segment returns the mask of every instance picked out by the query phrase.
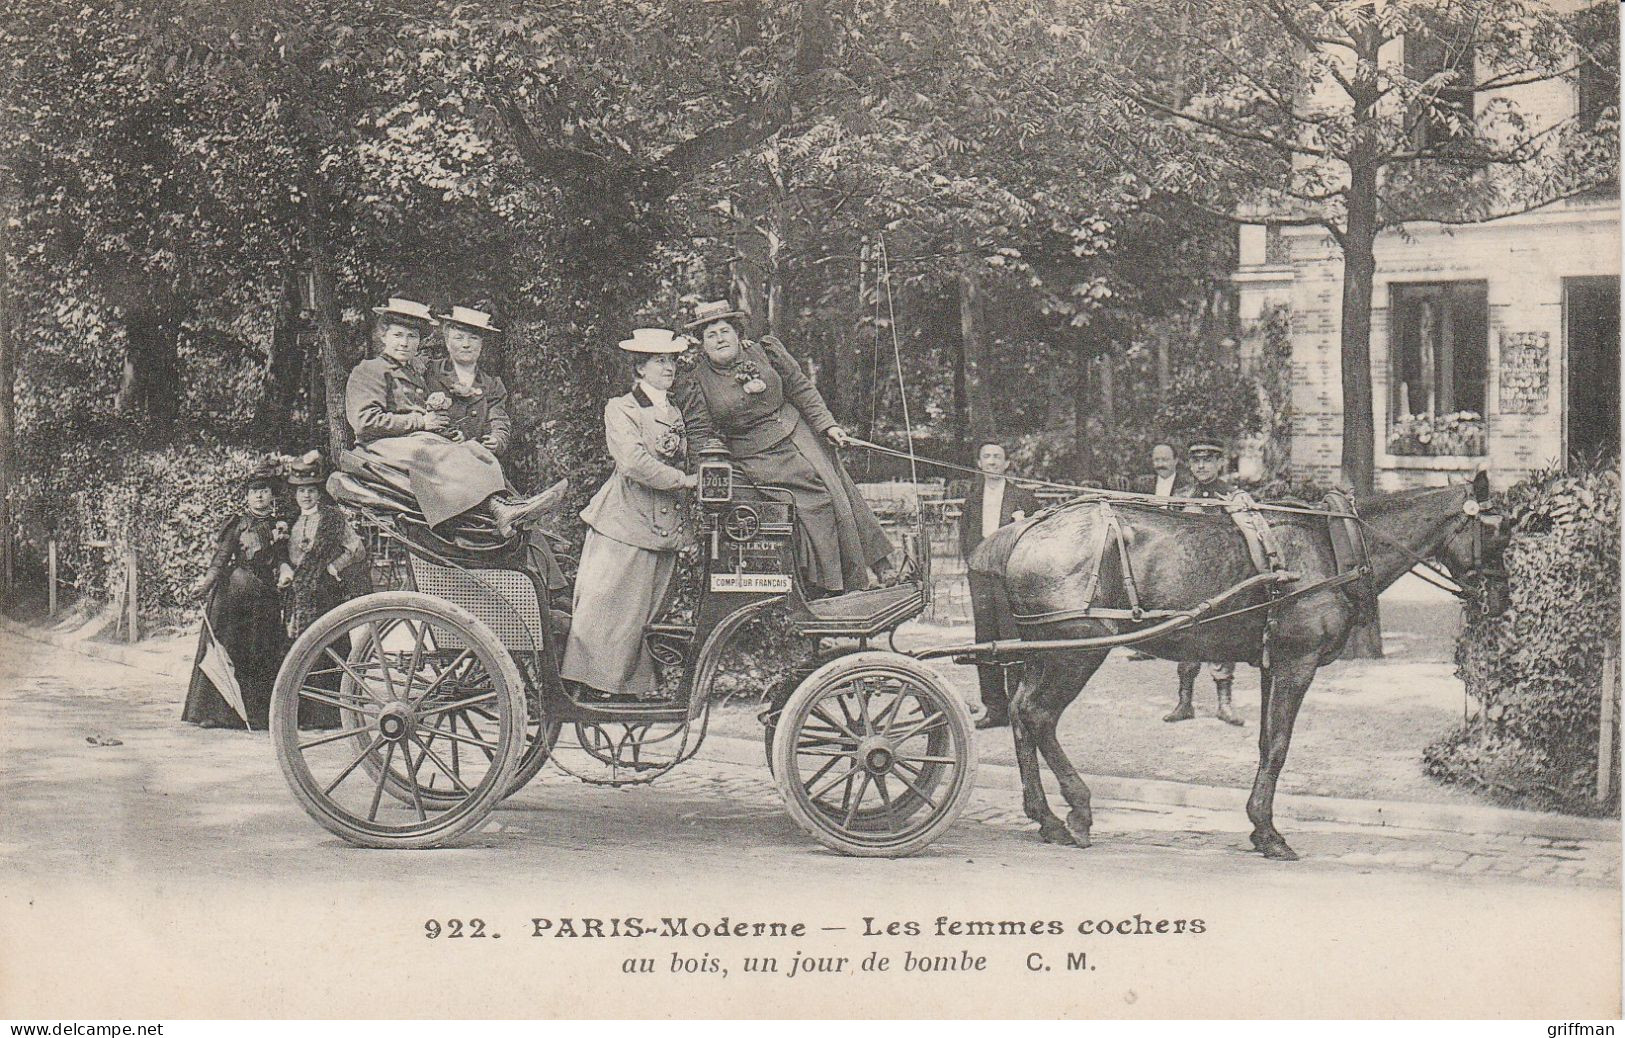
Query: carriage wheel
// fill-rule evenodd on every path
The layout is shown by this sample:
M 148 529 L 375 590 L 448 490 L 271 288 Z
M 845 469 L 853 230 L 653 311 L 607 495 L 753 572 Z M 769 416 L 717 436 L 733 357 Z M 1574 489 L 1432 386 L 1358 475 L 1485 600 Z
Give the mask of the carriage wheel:
M 973 790 L 976 760 L 971 719 L 965 704 L 922 665 L 895 652 L 868 651 L 838 658 L 815 672 L 794 691 L 778 719 L 773 743 L 773 773 L 793 819 L 824 846 L 852 855 L 901 857 L 924 848 L 955 822 Z
M 442 845 L 478 826 L 510 788 L 524 746 L 526 718 L 522 679 L 514 662 L 488 627 L 459 606 L 414 592 L 394 591 L 356 598 L 323 616 L 296 641 L 281 668 L 272 698 L 271 725 L 279 763 L 297 799 L 318 824 L 361 846 L 415 848 Z M 300 727 L 300 703 L 337 708 L 338 728 Z

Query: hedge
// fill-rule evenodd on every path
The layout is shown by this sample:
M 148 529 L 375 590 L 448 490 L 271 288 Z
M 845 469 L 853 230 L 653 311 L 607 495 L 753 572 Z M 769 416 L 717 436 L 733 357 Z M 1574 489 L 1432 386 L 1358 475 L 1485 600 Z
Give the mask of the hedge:
M 1509 533 L 1505 551 L 1509 605 L 1502 615 L 1490 616 L 1470 605 L 1457 653 L 1458 673 L 1479 709 L 1479 717 L 1425 751 L 1428 771 L 1443 780 L 1476 785 L 1540 806 L 1589 811 L 1618 809 L 1617 739 L 1611 802 L 1601 805 L 1594 802 L 1604 650 L 1620 641 L 1620 474 L 1617 459 L 1608 466 L 1580 472 L 1547 471 L 1513 487 L 1496 501 Z

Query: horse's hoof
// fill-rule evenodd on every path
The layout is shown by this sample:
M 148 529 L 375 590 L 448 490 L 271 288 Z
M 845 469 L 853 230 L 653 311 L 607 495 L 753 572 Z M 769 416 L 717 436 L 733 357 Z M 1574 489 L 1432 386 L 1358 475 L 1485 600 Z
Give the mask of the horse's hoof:
M 1064 846 L 1078 846 L 1076 839 L 1068 827 L 1058 821 L 1041 825 L 1040 836 L 1046 843 Z
M 1269 836 L 1254 833 L 1249 836 L 1255 849 L 1263 854 L 1267 859 L 1285 861 L 1294 861 L 1299 860 L 1298 855 L 1291 849 L 1283 838 L 1278 835 Z
M 1065 828 L 1079 848 L 1087 848 L 1091 846 L 1090 833 L 1091 823 L 1080 818 L 1078 812 L 1074 811 L 1068 814 L 1065 824 Z

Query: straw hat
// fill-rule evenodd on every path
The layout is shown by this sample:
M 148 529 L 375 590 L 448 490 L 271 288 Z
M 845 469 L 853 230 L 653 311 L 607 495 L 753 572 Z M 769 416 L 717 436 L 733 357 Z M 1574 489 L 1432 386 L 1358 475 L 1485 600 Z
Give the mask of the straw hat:
M 430 325 L 438 324 L 427 305 L 408 299 L 397 297 L 391 297 L 386 306 L 376 306 L 371 309 L 373 313 L 382 317 L 401 318 Z
M 700 303 L 696 306 L 693 319 L 685 325 L 685 329 L 691 331 L 721 320 L 729 319 L 740 320 L 748 316 L 747 312 L 734 306 L 725 300 Z
M 675 335 L 672 331 L 662 328 L 639 328 L 633 330 L 632 337 L 619 342 L 619 348 L 624 351 L 639 354 L 675 354 L 683 352 L 689 345 L 687 337 Z
M 450 313 L 438 315 L 438 320 L 442 323 L 456 324 L 482 333 L 499 334 L 502 330 L 491 324 L 491 314 L 470 307 L 452 306 Z
M 326 476 L 325 469 L 320 452 L 313 450 L 291 461 L 288 467 L 287 483 L 292 487 L 324 484 Z

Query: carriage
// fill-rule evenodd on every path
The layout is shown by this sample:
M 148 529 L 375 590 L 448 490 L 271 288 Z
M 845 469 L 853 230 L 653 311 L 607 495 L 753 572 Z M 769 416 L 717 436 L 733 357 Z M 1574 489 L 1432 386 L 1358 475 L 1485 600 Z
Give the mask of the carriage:
M 743 626 L 772 614 L 809 647 L 812 660 L 767 700 L 761 714 L 771 773 L 792 818 L 818 842 L 843 854 L 902 857 L 924 848 L 953 824 L 973 790 L 976 757 L 968 708 L 924 663 L 874 644 L 924 609 L 929 589 L 927 544 L 913 545 L 907 579 L 896 585 L 810 601 L 800 588 L 793 556 L 794 506 L 770 487 L 738 488 L 727 460 L 713 456 L 700 464 L 700 578 L 690 620 L 650 623 L 644 641 L 673 684 L 669 698 L 596 700 L 558 676 L 567 618 L 553 610 L 534 544 L 445 538 L 422 524 L 406 502 L 360 493 L 344 502 L 400 556 L 399 587 L 350 600 L 320 618 L 292 645 L 272 693 L 271 727 L 279 764 L 297 799 L 316 822 L 354 845 L 421 849 L 451 842 L 481 825 L 502 800 L 527 785 L 548 762 L 590 783 L 618 786 L 648 783 L 695 755 L 704 738 L 725 651 Z

